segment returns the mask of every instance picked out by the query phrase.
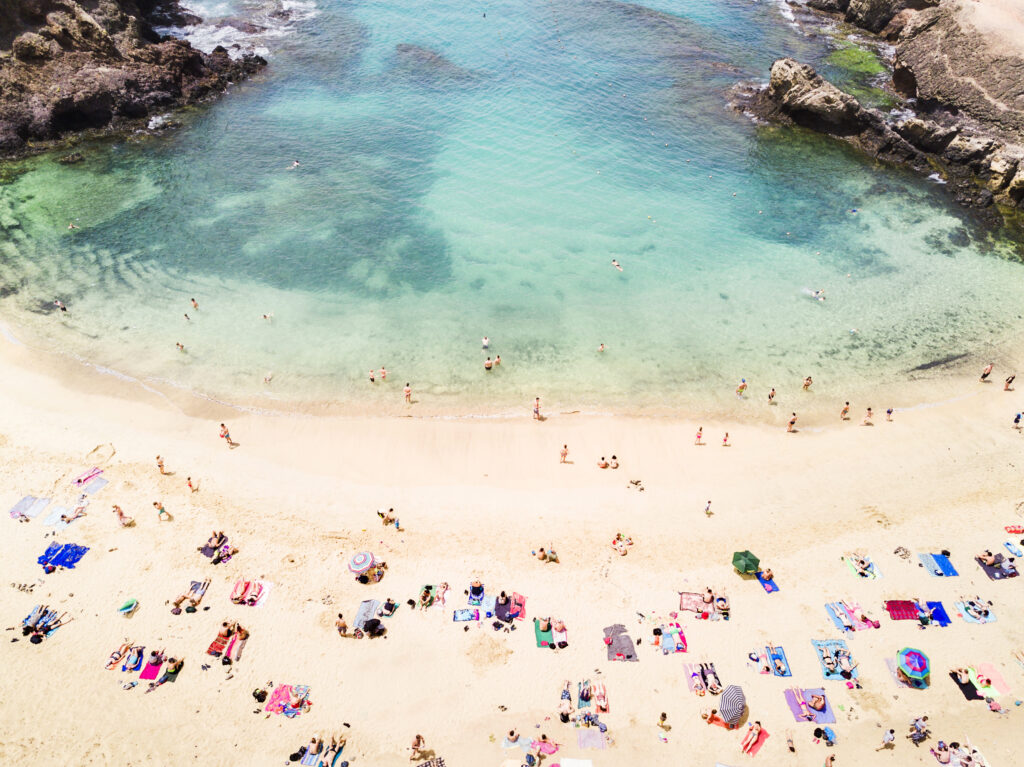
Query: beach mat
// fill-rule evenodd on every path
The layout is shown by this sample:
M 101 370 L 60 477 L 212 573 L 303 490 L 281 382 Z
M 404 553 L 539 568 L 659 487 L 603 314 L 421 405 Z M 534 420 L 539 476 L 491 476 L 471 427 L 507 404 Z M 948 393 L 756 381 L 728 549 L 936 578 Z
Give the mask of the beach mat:
M 539 619 L 534 618 L 534 622 L 536 645 L 538 648 L 543 647 L 547 647 L 552 644 L 552 632 L 550 628 L 546 631 L 541 631 L 539 628 Z
M 830 604 L 826 604 L 825 607 L 827 614 L 832 622 L 841 632 L 852 631 L 854 628 L 847 628 L 839 618 L 835 610 L 843 610 L 852 623 L 853 619 L 841 606 Z
M 62 515 L 67 514 L 67 509 L 61 506 L 50 506 L 48 515 L 42 520 L 42 524 L 48 526 L 54 526 L 59 522 Z
M 763 577 L 763 573 L 759 571 L 760 572 L 755 573 L 755 576 L 766 592 L 770 594 L 779 591 L 779 587 L 773 578 L 771 581 L 766 581 Z
M 578 729 L 577 734 L 578 748 L 582 750 L 585 749 L 606 749 L 606 743 L 604 734 L 596 727 L 582 728 Z
M 480 604 L 480 611 L 487 617 L 495 616 L 497 608 L 497 595 L 485 595 Z
M 999 695 L 1006 695 L 1010 694 L 1010 688 L 1005 681 L 999 672 L 992 664 L 987 663 L 978 664 L 977 671 L 972 677 L 972 681 L 981 693 L 987 696 L 995 697 Z M 977 684 L 977 673 L 990 678 L 991 682 L 990 686 L 982 687 Z M 968 671 L 974 671 L 970 667 Z
M 359 630 L 363 629 L 367 621 L 375 617 L 380 604 L 378 600 L 371 599 L 362 601 L 357 612 L 353 625 L 354 629 Z
M 701 594 L 693 592 L 681 592 L 679 609 L 683 611 L 691 611 L 699 614 L 705 612 L 707 607 L 703 602 L 703 598 Z
M 885 608 L 892 620 L 917 620 L 919 616 L 919 612 L 915 603 L 909 600 L 890 600 L 885 602 Z
M 16 519 L 23 516 L 28 516 L 27 512 L 31 509 L 38 499 L 33 496 L 26 496 L 21 499 L 11 508 L 9 513 L 10 517 Z
M 1004 546 L 1008 551 L 1012 555 L 1016 557 L 1024 557 L 1024 551 L 1018 546 L 1011 541 L 1006 541 L 1008 542 L 1004 542 Z
M 840 649 L 849 650 L 847 643 L 843 640 L 810 640 L 815 649 L 817 658 L 825 680 L 836 681 L 843 681 L 844 679 L 837 663 L 835 671 L 829 671 L 822 660 L 820 650 L 825 649 L 831 657 L 835 658 L 836 651 Z M 856 680 L 859 676 L 859 670 L 855 665 L 850 678 Z
M 93 495 L 101 490 L 109 484 L 109 481 L 101 477 L 98 477 L 94 479 L 85 487 L 83 492 L 90 495 Z
M 951 577 L 958 576 L 959 574 L 946 556 L 939 554 L 918 553 L 918 557 L 922 565 L 929 575 L 936 577 Z
M 762 729 L 759 734 L 758 738 L 747 753 L 752 756 L 756 756 L 763 746 L 769 736 L 768 731 L 762 727 Z
M 958 615 L 966 622 L 981 625 L 998 621 L 997 617 L 989 606 L 989 613 L 986 617 L 978 618 L 970 615 L 967 610 L 965 602 L 956 602 L 955 605 L 958 611 Z
M 621 624 L 615 624 L 603 629 L 607 650 L 607 660 L 612 661 L 619 660 L 631 662 L 638 661 L 633 641 L 626 632 L 625 627 Z
M 75 566 L 89 549 L 88 547 L 71 544 L 66 544 L 63 548 L 50 562 L 51 566 L 62 567 L 68 569 L 74 569 Z
M 291 685 L 283 684 L 277 686 L 272 692 L 264 710 L 271 713 L 281 713 L 286 705 L 290 700 L 292 689 Z
M 932 622 L 942 627 L 946 627 L 951 624 L 951 620 L 941 602 L 927 601 L 926 605 L 932 612 Z
M 814 722 L 820 724 L 836 723 L 836 717 L 824 689 L 820 688 L 813 688 L 809 689 L 802 689 L 803 699 L 809 702 L 811 697 L 816 694 L 822 696 L 825 700 L 825 710 L 817 711 L 808 706 L 808 710 L 815 715 Z M 801 709 L 797 700 L 796 695 L 792 689 L 787 689 L 784 693 L 787 704 L 796 721 L 801 722 L 811 721 L 802 716 Z
M 511 603 L 514 608 L 514 618 L 521 621 L 525 619 L 526 613 L 525 606 L 528 598 L 516 592 L 513 592 Z
M 319 753 L 308 750 L 301 759 L 299 763 L 302 765 L 317 767 L 320 762 L 320 753 Z
M 877 566 L 871 558 L 866 556 L 862 557 L 868 564 L 866 574 L 862 575 L 859 573 L 854 563 L 854 559 L 853 555 L 845 555 L 843 558 L 851 572 L 859 578 L 868 579 L 876 579 L 883 576 Z
M 455 609 L 453 613 L 453 621 L 458 622 L 479 621 L 479 609 L 471 609 L 463 608 L 461 609 Z
M 593 697 L 593 689 L 590 684 L 590 680 L 586 680 L 578 683 L 577 708 L 590 708 Z M 583 699 L 581 695 L 585 685 L 590 686 L 590 699 Z
M 50 498 L 37 498 L 32 504 L 24 513 L 25 517 L 34 518 L 40 515 L 47 507 L 50 503 Z
M 963 695 L 967 701 L 983 701 L 983 696 L 979 695 L 978 690 L 971 681 L 963 683 L 959 681 L 955 672 L 951 671 L 948 675 Z
M 977 558 L 975 560 L 991 580 L 1000 580 L 1015 577 L 1018 573 L 1008 573 L 1001 568 L 1001 564 L 1005 559 L 1002 554 L 995 554 L 997 565 L 987 565 Z

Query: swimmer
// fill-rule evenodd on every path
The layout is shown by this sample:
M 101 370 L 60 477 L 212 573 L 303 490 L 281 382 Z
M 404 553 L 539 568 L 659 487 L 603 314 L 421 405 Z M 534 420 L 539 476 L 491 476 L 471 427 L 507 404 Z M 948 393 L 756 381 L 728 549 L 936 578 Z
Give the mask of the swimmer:
M 744 377 L 740 383 L 735 392 L 737 397 L 742 397 L 748 386 Z
M 825 302 L 825 293 L 824 289 L 819 289 L 812 292 L 812 296 L 816 299 L 821 302 Z
M 67 312 L 68 311 L 66 306 L 63 302 L 56 298 L 53 303 L 53 304 L 63 312 Z
M 297 160 L 293 160 L 293 161 L 292 165 L 286 170 L 293 170 L 299 167 L 301 163 Z
M 194 309 L 198 310 L 199 307 L 197 302 L 195 298 L 194 297 L 190 299 L 192 305 Z
M 501 362 L 501 360 L 500 355 L 497 355 L 495 359 L 494 364 L 496 366 L 500 366 Z
M 486 335 L 482 339 L 482 349 L 486 350 L 489 349 L 489 339 Z
M 616 259 L 612 259 L 611 262 L 614 268 L 621 272 L 623 271 L 622 267 Z
M 605 344 L 601 343 L 598 348 L 597 350 L 600 354 L 600 352 L 605 352 L 606 348 Z
M 387 380 L 386 379 L 387 375 L 387 370 L 386 370 L 383 365 L 380 370 L 380 377 L 382 382 Z
M 262 315 L 262 319 L 269 321 L 267 322 L 273 321 L 274 316 L 273 313 L 266 313 Z
M 768 401 L 769 405 L 774 404 L 774 400 L 776 395 L 776 391 L 773 387 L 768 394 Z
M 68 224 L 68 229 L 71 230 L 79 229 L 79 227 L 72 222 Z
M 185 352 L 185 348 L 184 345 L 179 342 L 176 342 L 176 346 L 179 351 L 181 352 Z
M 266 374 L 263 379 L 264 384 L 270 384 L 273 378 L 273 372 L 271 371 Z
M 190 318 L 188 314 L 186 313 L 185 312 L 184 317 L 187 320 L 185 321 L 190 321 Z
M 493 363 L 490 357 L 487 357 L 484 363 L 484 368 L 487 372 L 492 370 Z
M 369 379 L 370 383 L 375 383 L 375 372 L 372 368 L 369 372 Z
M 802 387 L 804 391 L 808 391 L 810 387 L 813 383 L 812 376 L 808 376 L 804 379 Z

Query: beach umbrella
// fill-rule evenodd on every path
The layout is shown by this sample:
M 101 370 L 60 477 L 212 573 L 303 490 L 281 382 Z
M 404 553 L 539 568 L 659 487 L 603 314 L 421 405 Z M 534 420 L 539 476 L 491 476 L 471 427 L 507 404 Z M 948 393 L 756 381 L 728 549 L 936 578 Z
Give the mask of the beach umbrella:
M 375 562 L 373 554 L 369 552 L 359 552 L 352 557 L 349 564 L 349 569 L 354 573 L 358 575 L 365 573 L 372 568 Z
M 914 680 L 923 681 L 930 675 L 930 663 L 928 657 L 921 651 L 913 648 L 905 647 L 898 653 L 898 667 L 909 679 Z
M 759 565 L 759 559 L 748 550 L 741 552 L 735 552 L 732 559 L 732 563 L 735 569 L 741 573 L 750 573 L 757 572 Z
M 720 714 L 725 722 L 730 725 L 736 725 L 742 717 L 746 706 L 745 696 L 741 688 L 735 685 L 730 685 L 726 687 L 721 696 L 719 707 Z

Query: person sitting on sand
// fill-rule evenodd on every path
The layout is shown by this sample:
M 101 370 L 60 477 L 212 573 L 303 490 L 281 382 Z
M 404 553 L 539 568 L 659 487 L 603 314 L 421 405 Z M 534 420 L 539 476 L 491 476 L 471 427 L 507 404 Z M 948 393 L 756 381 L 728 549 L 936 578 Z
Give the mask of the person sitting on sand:
M 630 537 L 624 536 L 620 531 L 616 536 L 612 544 L 613 549 L 622 556 L 626 555 L 628 547 L 634 545 Z
M 728 619 L 730 610 L 730 604 L 728 598 L 723 595 L 717 595 L 714 602 L 716 610 L 726 619 Z
M 433 605 L 435 596 L 432 587 L 428 585 L 424 587 L 419 596 L 419 607 L 421 610 L 425 610 Z
M 617 457 L 613 454 L 609 463 L 609 467 L 612 469 L 616 469 L 619 468 L 619 463 Z
M 762 727 L 760 721 L 756 721 L 748 726 L 748 730 L 743 739 L 741 745 L 741 749 L 743 753 L 750 753 L 751 750 L 757 742 L 761 733 Z
M 959 684 L 967 684 L 971 683 L 970 674 L 969 669 L 961 667 L 953 670 L 950 673 Z
M 530 552 L 539 560 L 545 562 L 558 562 L 557 554 L 552 550 L 545 549 L 544 547 L 540 547 L 538 550 Z
M 762 580 L 768 583 L 772 582 L 774 577 L 772 570 L 769 568 L 762 571 Z
M 602 469 L 606 469 L 609 468 L 609 464 L 607 460 L 602 456 L 597 463 L 598 467 Z
M 439 603 L 443 607 L 445 604 L 445 597 L 449 589 L 449 584 L 446 582 L 442 582 L 435 591 L 435 602 Z
M 134 519 L 125 515 L 125 514 L 119 505 L 114 505 L 112 510 L 117 516 L 118 521 L 122 527 L 128 527 L 134 525 Z
M 425 740 L 421 734 L 416 734 L 412 742 L 411 748 L 412 752 L 410 759 L 410 761 L 415 761 L 422 758 L 422 753 L 426 746 Z
M 944 742 L 940 741 L 935 748 L 930 749 L 931 754 L 935 757 L 940 764 L 951 764 L 951 754 L 949 749 Z
M 481 600 L 484 595 L 484 587 L 481 581 L 477 579 L 471 582 L 469 592 L 470 599 Z
M 386 512 L 382 509 L 377 511 L 377 515 L 381 518 L 383 526 L 389 526 L 393 525 L 397 528 L 399 527 L 397 518 L 394 514 L 394 508 L 389 508 Z
M 712 708 L 710 709 L 705 709 L 701 712 L 700 716 L 703 721 L 708 724 L 712 724 L 716 721 L 717 717 L 717 709 Z
M 507 595 L 505 591 L 501 591 L 498 597 L 495 604 L 504 606 L 510 604 L 510 599 Z
M 1002 569 L 1007 575 L 1011 576 L 1017 573 L 1016 567 L 1014 563 L 1014 559 L 1012 556 L 1001 561 L 1000 565 Z
M 976 557 L 983 565 L 994 566 L 997 564 L 997 558 L 990 550 L 986 550 Z
M 381 615 L 388 617 L 394 614 L 394 613 L 397 608 L 397 603 L 389 597 L 385 601 L 381 609 Z
M 184 660 L 180 659 L 170 658 L 168 661 L 168 665 L 163 674 L 158 680 L 150 683 L 146 692 L 149 692 L 166 683 L 178 674 L 183 666 Z
M 546 618 L 538 618 L 538 627 L 541 632 L 547 632 L 551 630 L 552 626 L 550 617 Z

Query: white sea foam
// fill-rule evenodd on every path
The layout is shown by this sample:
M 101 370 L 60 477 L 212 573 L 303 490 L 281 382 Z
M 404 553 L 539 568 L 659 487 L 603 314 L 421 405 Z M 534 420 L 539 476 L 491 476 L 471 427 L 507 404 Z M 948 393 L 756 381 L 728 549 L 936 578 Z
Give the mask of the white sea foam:
M 943 185 L 947 183 L 945 179 L 942 178 L 940 174 L 936 173 L 931 173 L 927 178 L 932 181 L 938 184 Z
M 251 5 L 219 0 L 182 0 L 182 8 L 202 18 L 202 24 L 181 27 L 156 27 L 158 33 L 188 40 L 194 47 L 208 53 L 218 46 L 224 47 L 232 57 L 238 57 L 246 53 L 252 53 L 265 57 L 272 55 L 275 41 L 293 33 L 296 24 L 314 17 L 318 12 L 316 0 L 269 0 L 255 7 Z M 252 25 L 253 31 L 237 28 L 246 24 Z

